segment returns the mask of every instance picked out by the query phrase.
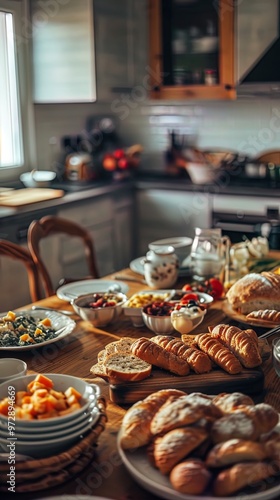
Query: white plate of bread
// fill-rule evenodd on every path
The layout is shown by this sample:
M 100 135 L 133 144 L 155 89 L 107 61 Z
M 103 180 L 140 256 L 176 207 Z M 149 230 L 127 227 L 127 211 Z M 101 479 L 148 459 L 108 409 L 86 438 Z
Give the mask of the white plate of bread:
M 118 447 L 121 458 L 125 466 L 134 479 L 145 489 L 162 498 L 169 500 L 208 500 L 236 498 L 244 500 L 268 500 L 280 497 L 279 461 L 280 457 L 280 435 L 279 414 L 273 407 L 265 403 L 255 404 L 250 397 L 239 392 L 221 393 L 213 397 L 198 392 L 189 394 L 173 389 L 163 389 L 152 394 L 130 407 L 124 416 L 118 438 Z
M 227 293 L 226 298 L 222 306 L 225 313 L 233 319 L 246 324 L 267 327 L 274 327 L 280 324 L 280 275 L 272 272 L 263 272 L 261 273 L 250 273 L 244 276 L 234 283 Z

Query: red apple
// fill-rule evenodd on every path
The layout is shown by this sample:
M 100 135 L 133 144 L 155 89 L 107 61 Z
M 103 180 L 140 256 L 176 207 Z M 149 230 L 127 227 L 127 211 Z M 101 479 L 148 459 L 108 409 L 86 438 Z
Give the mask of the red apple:
M 114 158 L 116 158 L 118 160 L 125 157 L 125 154 L 123 149 L 118 149 L 116 150 L 115 150 L 113 154 Z
M 122 158 L 118 160 L 118 167 L 121 169 L 127 169 L 129 167 L 129 163 L 127 159 L 128 158 Z

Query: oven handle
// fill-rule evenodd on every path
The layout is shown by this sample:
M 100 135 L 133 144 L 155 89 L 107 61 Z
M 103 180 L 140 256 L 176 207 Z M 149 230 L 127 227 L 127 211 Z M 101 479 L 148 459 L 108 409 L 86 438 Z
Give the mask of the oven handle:
M 217 222 L 219 221 L 215 222 L 214 227 L 219 228 L 220 228 L 225 231 L 229 231 L 242 232 L 246 231 L 247 232 L 255 232 L 256 225 L 246 224 L 241 224 L 226 222 Z

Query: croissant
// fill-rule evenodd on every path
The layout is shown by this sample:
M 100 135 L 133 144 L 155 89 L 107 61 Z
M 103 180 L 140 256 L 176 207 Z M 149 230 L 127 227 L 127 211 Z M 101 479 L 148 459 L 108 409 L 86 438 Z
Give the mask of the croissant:
M 247 332 L 236 327 L 223 324 L 221 324 L 214 327 L 211 332 L 211 336 L 218 340 L 225 346 L 229 348 L 232 352 L 239 360 L 242 365 L 247 368 L 253 368 L 258 366 L 262 363 L 262 359 L 259 350 L 258 345 L 252 337 Z
M 265 309 L 261 310 L 257 310 L 253 311 L 248 314 L 247 314 L 246 318 L 251 319 L 259 319 L 263 321 L 269 321 L 277 323 L 278 321 L 280 324 L 280 311 L 277 311 L 273 309 Z
M 188 346 L 180 340 L 171 336 L 158 335 L 150 339 L 150 340 L 161 346 L 169 352 L 171 352 L 175 354 L 187 362 L 192 370 L 197 374 L 204 373 L 211 371 L 212 367 L 211 361 L 208 355 L 193 346 Z
M 223 369 L 230 374 L 237 374 L 242 371 L 242 367 L 240 362 L 234 354 L 217 339 L 210 334 L 204 333 L 206 334 L 200 334 L 196 336 L 198 346 L 203 352 L 207 353 L 210 358 L 213 361 Z

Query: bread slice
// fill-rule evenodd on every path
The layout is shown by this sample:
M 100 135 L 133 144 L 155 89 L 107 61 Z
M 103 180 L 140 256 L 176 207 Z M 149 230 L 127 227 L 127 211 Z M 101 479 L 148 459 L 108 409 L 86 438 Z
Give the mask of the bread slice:
M 152 365 L 142 360 L 138 357 L 132 354 L 126 353 L 115 353 L 106 357 L 103 363 L 104 371 L 109 380 L 121 381 L 125 382 L 130 381 L 139 381 L 144 379 L 148 377 L 151 373 Z

